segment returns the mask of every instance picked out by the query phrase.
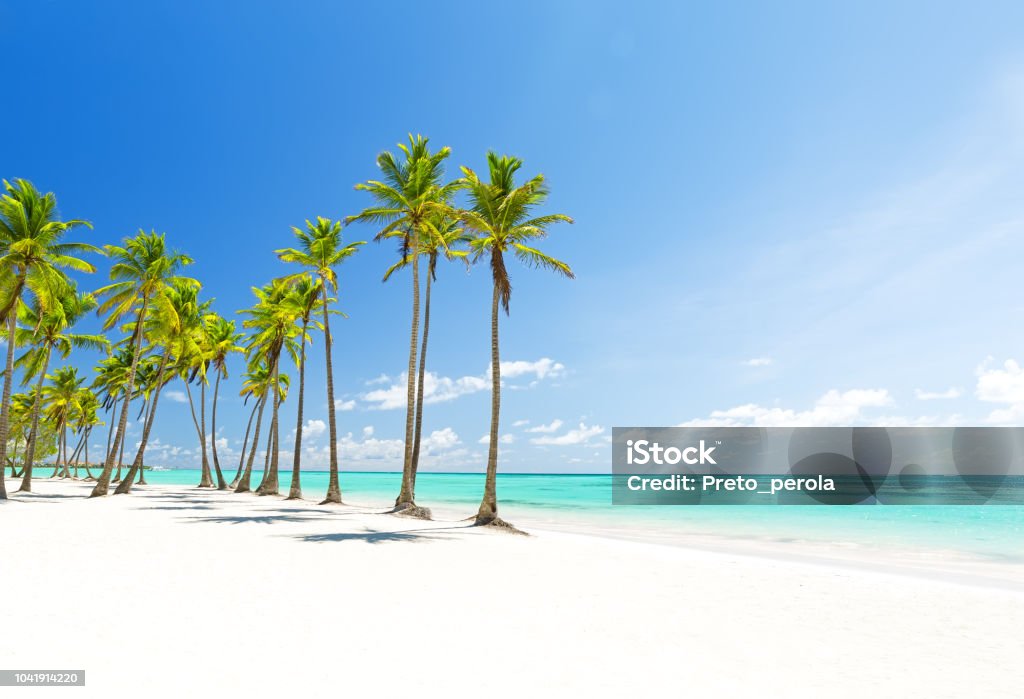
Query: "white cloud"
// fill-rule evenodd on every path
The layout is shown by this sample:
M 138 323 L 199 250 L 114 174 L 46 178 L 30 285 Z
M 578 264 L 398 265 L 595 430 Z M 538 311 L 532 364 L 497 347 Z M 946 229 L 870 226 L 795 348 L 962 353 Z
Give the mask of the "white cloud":
M 1002 369 L 990 368 L 992 358 L 987 358 L 976 370 L 977 379 L 976 396 L 981 401 L 1013 404 L 1024 403 L 1024 369 L 1013 359 L 1004 361 Z
M 162 393 L 167 399 L 173 402 L 182 403 L 187 403 L 188 401 L 186 394 L 182 391 L 178 390 L 170 390 Z
M 489 367 L 482 375 L 469 375 L 456 378 L 441 376 L 433 372 L 426 372 L 424 376 L 424 403 L 431 404 L 446 402 L 463 396 L 489 390 L 491 383 Z M 385 387 L 369 391 L 361 396 L 362 400 L 369 404 L 371 409 L 385 410 L 402 408 L 407 406 L 408 374 L 404 373 L 394 380 L 384 375 L 370 382 L 372 384 L 390 384 Z M 503 381 L 532 375 L 535 381 L 561 376 L 565 370 L 564 365 L 548 358 L 543 358 L 533 362 L 523 361 L 502 362 L 500 368 Z M 508 388 L 519 388 L 522 386 L 508 386 Z
M 510 434 L 499 435 L 499 444 L 510 444 L 514 443 L 514 436 Z M 490 441 L 490 437 L 489 434 L 485 434 L 478 440 L 478 444 L 489 445 Z
M 364 438 L 372 437 L 375 431 L 373 426 L 364 426 L 362 433 Z
M 769 357 L 763 356 L 749 359 L 742 362 L 743 365 L 750 367 L 763 367 L 771 365 L 774 361 Z
M 577 429 L 573 429 L 562 435 L 556 436 L 544 436 L 530 439 L 530 443 L 538 445 L 551 445 L 560 446 L 582 444 L 586 443 L 592 438 L 601 434 L 606 430 L 600 426 L 586 426 L 582 421 Z
M 893 402 L 886 389 L 855 389 L 842 392 L 832 389 L 819 398 L 811 409 L 800 411 L 775 407 L 770 408 L 751 403 L 724 410 L 712 411 L 709 417 L 686 421 L 679 426 L 741 426 L 745 425 L 764 426 L 824 426 L 847 425 L 864 421 L 863 409 L 889 406 Z
M 550 424 L 544 425 L 544 424 L 535 426 L 524 431 L 531 433 L 553 433 L 560 429 L 564 423 L 559 419 L 554 419 Z
M 529 424 L 531 420 L 525 419 L 520 419 L 522 420 L 517 420 L 512 423 L 514 428 L 515 427 L 522 427 Z
M 314 439 L 324 434 L 327 429 L 327 425 L 323 420 L 315 419 L 309 419 L 303 427 L 303 439 Z
M 335 400 L 335 410 L 342 411 L 351 411 L 355 409 L 356 405 L 356 400 L 346 400 L 339 399 Z
M 944 391 L 931 392 L 920 389 L 915 389 L 915 397 L 919 400 L 924 401 L 954 399 L 960 397 L 962 394 L 958 388 L 952 387 Z

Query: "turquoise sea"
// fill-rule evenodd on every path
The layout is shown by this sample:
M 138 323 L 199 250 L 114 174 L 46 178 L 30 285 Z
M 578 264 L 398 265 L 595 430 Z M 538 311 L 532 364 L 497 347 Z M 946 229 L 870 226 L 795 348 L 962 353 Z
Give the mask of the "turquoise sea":
M 741 506 L 615 506 L 611 505 L 612 479 L 610 475 L 503 474 L 498 476 L 499 507 L 504 518 L 514 522 L 544 523 L 560 529 L 598 528 L 612 536 L 669 539 L 693 536 L 762 540 L 768 542 L 810 541 L 833 545 L 950 550 L 1001 562 L 1024 563 L 1024 506 L 971 505 Z M 483 474 L 420 473 L 417 479 L 417 503 L 467 517 L 475 513 L 483 488 Z M 401 473 L 341 472 L 341 485 L 346 503 L 384 507 L 392 503 L 401 482 Z M 198 484 L 199 470 L 147 471 L 148 482 L 181 485 Z M 302 472 L 303 495 L 312 501 L 326 492 L 327 472 Z M 280 490 L 286 494 L 290 484 L 290 473 L 281 473 Z M 224 473 L 230 479 L 235 471 Z

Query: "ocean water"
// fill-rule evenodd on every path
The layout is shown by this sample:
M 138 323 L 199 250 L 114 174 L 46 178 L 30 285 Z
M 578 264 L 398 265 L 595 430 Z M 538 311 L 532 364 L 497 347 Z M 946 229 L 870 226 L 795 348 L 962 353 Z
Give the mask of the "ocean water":
M 616 506 L 611 504 L 612 476 L 605 475 L 499 474 L 497 488 L 501 515 L 512 522 L 523 519 L 560 528 L 598 528 L 613 536 L 652 535 L 663 540 L 691 536 L 762 540 L 768 542 L 810 541 L 832 545 L 957 551 L 997 562 L 1024 563 L 1024 506 L 971 505 L 741 506 Z M 420 473 L 417 479 L 417 503 L 468 516 L 474 514 L 481 498 L 484 479 L 482 474 Z M 401 473 L 342 472 L 340 478 L 345 502 L 385 507 L 393 502 L 400 485 Z M 199 482 L 199 470 L 147 471 L 148 482 L 191 486 Z M 313 500 L 326 492 L 327 472 L 302 472 L 303 495 Z M 280 491 L 286 494 L 290 485 L 290 471 L 280 475 Z M 224 475 L 230 479 L 235 472 L 233 468 Z

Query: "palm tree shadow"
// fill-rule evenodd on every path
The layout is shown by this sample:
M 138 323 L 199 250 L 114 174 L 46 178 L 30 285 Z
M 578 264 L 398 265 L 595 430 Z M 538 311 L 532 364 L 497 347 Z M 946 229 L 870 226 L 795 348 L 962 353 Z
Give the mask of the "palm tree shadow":
M 436 541 L 450 539 L 449 535 L 433 536 L 432 533 L 436 533 L 469 529 L 469 527 L 450 527 L 427 528 L 393 531 L 383 531 L 367 529 L 363 532 L 342 532 L 300 535 L 292 537 L 298 540 L 315 543 L 354 541 L 361 541 L 372 544 L 398 542 L 415 542 Z
M 280 522 L 305 522 L 313 520 L 315 518 L 282 514 L 280 515 L 248 515 L 228 516 L 230 515 L 207 517 L 203 516 L 189 517 L 187 519 L 193 522 L 204 522 L 234 524 L 252 523 L 269 524 Z

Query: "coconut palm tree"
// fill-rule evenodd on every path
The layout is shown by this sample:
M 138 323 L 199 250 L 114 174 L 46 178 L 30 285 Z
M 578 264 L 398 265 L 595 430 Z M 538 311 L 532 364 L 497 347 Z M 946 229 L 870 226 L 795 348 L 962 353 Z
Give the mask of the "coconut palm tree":
M 75 348 L 109 352 L 109 342 L 103 335 L 71 333 L 69 329 L 97 306 L 93 295 L 76 293 L 72 288 L 70 293 L 64 295 L 48 310 L 44 311 L 37 304 L 33 307 L 23 303 L 19 303 L 18 314 L 22 327 L 15 330 L 16 343 L 21 346 L 32 346 L 15 361 L 15 366 L 23 370 L 22 381 L 25 386 L 37 376 L 36 398 L 32 408 L 29 440 L 26 445 L 24 473 L 20 491 L 31 492 L 31 488 L 36 442 L 33 436 L 37 433 L 41 406 L 45 392 L 43 385 L 52 355 L 55 351 L 62 359 L 67 359 Z
M 56 198 L 53 193 L 41 194 L 28 180 L 16 179 L 13 183 L 3 180 L 5 193 L 0 199 L 0 325 L 7 325 L 7 338 L 14 338 L 18 303 L 26 292 L 42 310 L 49 310 L 67 290 L 68 282 L 65 270 L 92 273 L 95 267 L 75 256 L 84 252 L 101 252 L 96 247 L 81 243 L 63 242 L 67 232 L 78 226 L 92 226 L 87 221 L 79 220 L 62 221 L 58 219 Z M 9 431 L 9 414 L 12 385 L 15 341 L 8 341 L 3 390 L 0 399 L 0 464 L 6 464 Z M 4 479 L 0 477 L 0 500 L 7 497 Z
M 167 248 L 164 234 L 140 232 L 133 238 L 125 238 L 123 246 L 107 245 L 104 250 L 115 260 L 109 274 L 114 283 L 97 290 L 95 295 L 106 299 L 99 308 L 99 314 L 108 314 L 103 329 L 108 330 L 124 317 L 134 314 L 134 324 L 130 343 L 133 349 L 132 361 L 127 378 L 127 387 L 133 386 L 142 344 L 145 322 L 151 303 L 170 284 L 180 281 L 199 288 L 199 281 L 178 276 L 178 272 L 193 261 L 187 256 Z M 113 443 L 106 457 L 103 470 L 90 497 L 105 496 L 108 491 L 112 469 L 125 437 L 131 394 L 131 389 L 124 391 L 123 405 Z
M 292 476 L 288 499 L 302 499 L 300 477 L 301 455 L 304 413 L 304 394 L 306 351 L 306 343 L 312 341 L 308 331 L 310 324 L 319 329 L 323 330 L 323 325 L 310 316 L 323 305 L 321 293 L 321 280 L 309 274 L 303 274 L 292 279 L 292 287 L 284 302 L 293 305 L 295 313 L 301 321 L 301 330 L 298 337 L 301 345 L 298 364 L 299 376 L 299 387 Z
M 81 436 L 81 444 L 84 449 L 85 467 L 88 481 L 93 479 L 90 468 L 88 444 L 93 428 L 97 425 L 102 425 L 103 423 L 98 414 L 100 403 L 95 393 L 89 387 L 83 387 L 77 399 L 79 410 L 73 427 Z M 131 482 L 130 477 L 127 482 Z
M 244 351 L 240 344 L 244 335 L 236 330 L 235 322 L 213 313 L 206 315 L 203 322 L 205 354 L 215 374 L 215 380 L 211 420 L 211 449 L 214 466 L 218 481 L 218 490 L 225 490 L 228 486 L 223 476 L 219 461 L 217 449 L 217 410 L 221 378 L 228 378 L 227 359 L 232 353 Z M 205 409 L 205 394 L 203 402 Z
M 262 355 L 249 357 L 249 368 L 245 375 L 245 381 L 239 395 L 246 396 L 251 395 L 256 397 L 258 405 L 256 420 L 256 427 L 253 437 L 245 469 L 235 489 L 235 493 L 251 492 L 250 482 L 255 457 L 258 447 L 264 409 L 272 392 L 276 389 L 277 395 L 274 400 L 283 401 L 287 395 L 289 384 L 289 377 L 284 374 L 276 374 L 269 370 Z M 269 460 L 269 449 L 267 455 Z
M 329 323 L 329 308 L 328 289 L 337 294 L 338 286 L 335 268 L 358 251 L 359 246 L 364 245 L 365 240 L 342 245 L 341 223 L 318 216 L 315 224 L 307 220 L 305 229 L 293 228 L 293 232 L 299 243 L 299 247 L 275 250 L 281 260 L 302 265 L 318 276 L 321 282 L 321 295 L 323 302 L 321 309 L 325 347 L 330 466 L 328 488 L 322 504 L 341 503 L 341 492 L 338 475 L 336 409 L 334 395 L 332 349 L 333 345 Z
M 548 193 L 542 174 L 516 186 L 515 175 L 523 163 L 520 159 L 488 152 L 489 182 L 481 181 L 475 172 L 466 167 L 462 168 L 470 207 L 459 214 L 466 227 L 474 236 L 470 243 L 471 254 L 474 261 L 486 258 L 492 271 L 493 288 L 491 310 L 491 364 L 492 398 L 488 456 L 484 494 L 476 518 L 477 525 L 504 525 L 497 513 L 496 482 L 499 418 L 500 412 L 499 305 L 508 315 L 511 286 L 505 262 L 507 252 L 529 266 L 544 268 L 571 279 L 575 276 L 568 265 L 526 244 L 534 240 L 544 238 L 550 225 L 557 222 L 572 222 L 571 218 L 562 214 L 534 215 L 535 210 L 546 200 Z
M 429 332 L 432 282 L 436 280 L 436 273 L 438 258 L 443 255 L 448 260 L 460 259 L 466 261 L 468 251 L 456 249 L 457 244 L 468 242 L 469 237 L 460 225 L 458 219 L 450 215 L 448 211 L 441 210 L 432 218 L 431 229 L 435 234 L 426 239 L 422 245 L 421 254 L 427 258 L 428 264 L 423 307 L 422 335 L 418 362 L 414 432 L 410 472 L 410 490 L 414 493 L 420 453 L 423 415 L 425 372 Z M 404 248 L 402 258 L 388 269 L 383 278 L 385 282 L 397 271 L 410 265 L 412 255 Z
M 301 312 L 299 304 L 288 300 L 293 293 L 289 280 L 279 279 L 260 289 L 253 289 L 258 301 L 252 308 L 240 312 L 249 316 L 242 324 L 252 332 L 245 350 L 250 355 L 260 355 L 271 370 L 275 384 L 280 376 L 280 358 L 283 350 L 287 350 L 298 365 L 298 344 L 295 339 L 298 333 L 295 323 Z M 259 495 L 278 494 L 279 488 L 278 470 L 279 462 L 279 410 L 282 399 L 279 392 L 275 392 L 268 441 L 269 467 L 265 471 L 263 480 L 257 489 Z
M 413 294 L 409 357 L 407 372 L 407 409 L 402 483 L 394 510 L 421 516 L 429 516 L 429 512 L 415 507 L 412 463 L 415 411 L 417 341 L 420 311 L 419 257 L 421 251 L 436 234 L 432 222 L 438 213 L 449 209 L 450 198 L 461 185 L 459 181 L 443 184 L 444 161 L 450 154 L 450 148 L 444 146 L 436 153 L 430 153 L 427 137 L 409 135 L 408 144 L 398 144 L 405 158 L 401 161 L 388 151 L 378 154 L 377 164 L 383 175 L 383 181 L 372 180 L 356 185 L 356 189 L 369 192 L 376 201 L 376 205 L 346 219 L 346 223 L 361 221 L 383 226 L 374 239 L 379 240 L 397 235 L 401 237 L 403 253 L 408 249 L 411 261 Z
M 45 406 L 47 420 L 57 427 L 58 445 L 57 466 L 63 465 L 62 477 L 69 477 L 67 445 L 67 427 L 75 419 L 80 408 L 78 401 L 85 379 L 78 376 L 78 370 L 74 367 L 63 367 L 54 371 L 48 378 L 51 382 L 42 388 L 42 399 Z

